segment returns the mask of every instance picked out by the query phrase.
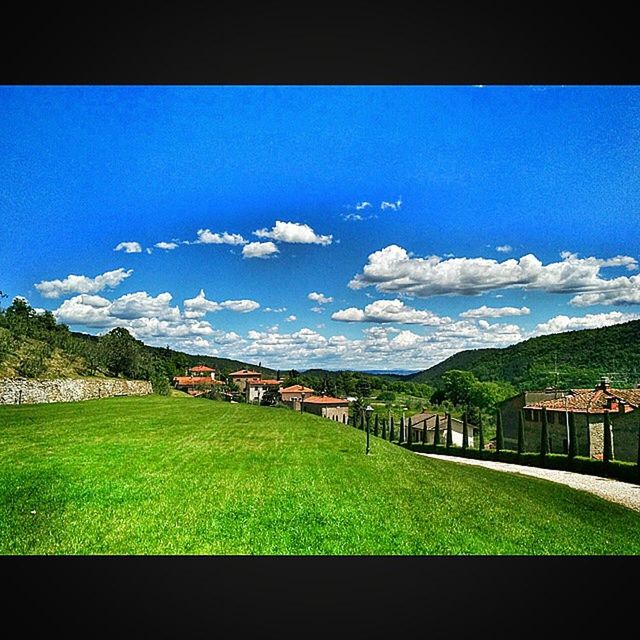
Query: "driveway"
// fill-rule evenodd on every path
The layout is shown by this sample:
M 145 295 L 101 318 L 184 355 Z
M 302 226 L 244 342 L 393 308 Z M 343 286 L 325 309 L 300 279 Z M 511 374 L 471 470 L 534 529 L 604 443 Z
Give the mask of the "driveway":
M 629 508 L 640 512 L 640 485 L 606 478 L 566 471 L 540 468 L 501 462 L 470 459 L 453 456 L 415 452 L 416 454 L 454 463 L 474 465 L 505 472 L 531 476 L 563 484 L 575 489 L 590 492 L 600 497 L 623 505 Z

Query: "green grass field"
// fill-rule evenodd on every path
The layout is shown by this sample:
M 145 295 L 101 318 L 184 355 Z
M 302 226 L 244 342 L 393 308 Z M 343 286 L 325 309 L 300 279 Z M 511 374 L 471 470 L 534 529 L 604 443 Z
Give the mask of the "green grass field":
M 548 482 L 421 457 L 372 437 L 372 456 L 364 456 L 364 433 L 334 422 L 290 411 L 189 398 L 152 396 L 143 398 L 118 398 L 65 404 L 0 407 L 0 554 L 474 554 L 638 554 L 640 550 L 640 514 L 592 496 Z

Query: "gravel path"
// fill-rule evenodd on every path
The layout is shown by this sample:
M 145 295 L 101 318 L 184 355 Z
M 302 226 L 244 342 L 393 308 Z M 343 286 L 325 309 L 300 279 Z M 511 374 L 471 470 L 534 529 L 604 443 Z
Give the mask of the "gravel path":
M 567 485 L 572 488 L 592 493 L 603 498 L 623 505 L 633 510 L 640 511 L 640 485 L 594 476 L 567 471 L 546 469 L 501 462 L 478 460 L 438 454 L 418 453 L 416 454 L 451 462 L 481 466 L 500 471 L 532 476 Z

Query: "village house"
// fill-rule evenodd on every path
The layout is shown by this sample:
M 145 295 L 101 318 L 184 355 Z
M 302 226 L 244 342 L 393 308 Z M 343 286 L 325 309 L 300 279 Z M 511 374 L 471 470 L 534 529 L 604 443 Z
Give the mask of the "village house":
M 574 389 L 564 392 L 556 391 L 556 398 L 538 399 L 529 398 L 522 407 L 524 420 L 524 451 L 539 451 L 543 411 L 546 411 L 549 451 L 553 453 L 568 453 L 569 415 L 573 416 L 576 432 L 577 455 L 602 459 L 604 444 L 604 414 L 608 412 L 611 428 L 613 457 L 619 460 L 635 462 L 638 454 L 638 440 L 640 428 L 640 387 L 633 389 L 616 389 L 611 387 L 607 378 L 603 376 L 594 389 Z M 505 448 L 515 449 L 517 445 L 518 414 L 511 416 L 502 411 Z M 509 405 L 510 398 L 500 406 Z
M 261 374 L 260 372 L 244 369 L 233 372 L 228 376 L 237 384 L 241 391 L 245 391 L 246 387 L 247 381 L 252 380 L 257 380 L 261 379 Z
M 439 441 L 442 445 L 446 444 L 447 415 L 424 412 L 411 416 L 412 442 L 424 442 L 425 428 L 426 430 L 426 444 L 434 444 L 436 416 L 439 415 L 439 422 L 440 436 Z M 462 447 L 464 429 L 464 425 L 463 421 L 452 417 L 451 421 L 452 429 L 452 444 Z M 467 423 L 468 446 L 473 448 L 474 440 L 474 426 Z
M 295 401 L 292 402 L 293 408 L 345 424 L 348 422 L 349 410 L 349 400 L 329 396 L 321 396 L 311 395 L 299 403 Z
M 299 384 L 280 389 L 280 395 L 282 402 L 289 403 L 295 401 L 300 402 L 305 397 L 311 396 L 315 393 L 314 389 Z
M 173 385 L 176 389 L 185 391 L 193 396 L 198 396 L 206 393 L 216 386 L 224 384 L 222 382 L 215 379 L 216 370 L 204 365 L 197 365 L 186 370 L 184 376 L 175 376 L 173 379 Z
M 247 403 L 260 403 L 267 389 L 279 389 L 282 381 L 271 379 L 247 379 L 245 383 L 245 395 Z

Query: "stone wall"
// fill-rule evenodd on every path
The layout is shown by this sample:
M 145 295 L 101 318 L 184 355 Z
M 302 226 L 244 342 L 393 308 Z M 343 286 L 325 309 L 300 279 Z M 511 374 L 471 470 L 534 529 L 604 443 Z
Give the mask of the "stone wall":
M 0 379 L 0 405 L 69 402 L 117 396 L 137 396 L 152 394 L 152 387 L 150 381 L 111 379 L 66 379 L 40 380 L 16 378 Z

